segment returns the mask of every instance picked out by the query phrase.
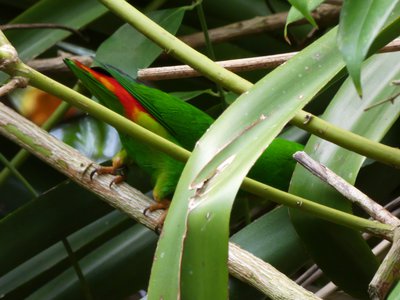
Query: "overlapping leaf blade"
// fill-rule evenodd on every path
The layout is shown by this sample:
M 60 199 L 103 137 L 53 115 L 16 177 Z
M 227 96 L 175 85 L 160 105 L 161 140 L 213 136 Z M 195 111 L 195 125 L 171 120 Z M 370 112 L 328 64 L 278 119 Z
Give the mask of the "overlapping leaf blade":
M 289 0 L 289 1 L 298 11 L 299 12 L 314 26 L 317 27 L 317 25 L 310 12 L 311 12 L 312 9 L 316 7 L 313 6 L 316 4 L 315 1 L 309 0 Z
M 286 39 L 287 37 L 287 31 L 288 25 L 289 25 L 305 17 L 304 16 L 295 6 L 292 6 L 288 14 L 284 30 L 284 35 Z M 308 8 L 311 12 L 313 10 L 321 4 L 325 0 L 309 0 L 308 3 Z
M 360 80 L 361 68 L 361 64 L 367 55 L 370 47 L 377 36 L 388 20 L 394 17 L 400 17 L 392 15 L 392 11 L 399 5 L 399 1 L 385 0 L 346 0 L 343 5 L 340 20 L 338 39 L 338 44 L 339 48 L 342 53 L 347 66 L 348 71 L 353 80 L 357 90 L 360 95 L 362 94 L 362 88 Z

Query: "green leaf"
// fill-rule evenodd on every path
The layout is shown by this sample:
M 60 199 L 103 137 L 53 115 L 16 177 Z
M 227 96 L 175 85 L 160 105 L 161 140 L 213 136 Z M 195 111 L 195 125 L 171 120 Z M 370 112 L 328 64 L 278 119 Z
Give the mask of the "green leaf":
M 119 69 L 123 70 L 132 77 L 136 78 L 139 69 L 148 67 L 162 52 L 163 50 L 155 44 L 151 42 L 144 36 L 128 24 L 125 24 L 118 29 L 113 35 L 100 45 L 96 53 L 96 57 L 100 62 L 109 64 Z M 174 9 L 156 11 L 149 14 L 150 18 L 171 33 L 175 33 L 178 29 L 181 23 L 185 10 L 182 8 L 178 8 Z M 137 53 L 141 53 L 140 57 Z
M 304 18 L 304 15 L 294 6 L 292 6 L 289 11 L 288 14 L 284 30 L 284 35 L 286 40 L 288 40 L 287 35 L 287 31 L 288 25 L 289 25 L 295 22 Z M 325 0 L 308 0 L 308 8 L 311 12 L 312 11 L 321 4 Z
M 228 220 L 233 199 L 245 175 L 257 158 L 295 113 L 300 109 L 343 68 L 343 63 L 336 47 L 336 30 L 332 30 L 285 64 L 270 73 L 260 81 L 248 92 L 239 97 L 217 120 L 206 134 L 198 143 L 183 172 L 174 196 L 164 227 L 164 231 L 160 239 L 150 282 L 149 299 L 174 298 L 181 292 L 183 298 L 196 295 L 200 298 L 227 298 L 227 272 Z
M 397 283 L 393 289 L 388 296 L 387 300 L 395 300 L 400 298 L 400 283 Z
M 292 208 L 290 212 L 296 229 L 304 242 L 313 258 L 328 277 L 343 290 L 357 297 L 363 298 L 367 297 L 367 287 L 378 266 L 377 261 L 367 245 L 361 237 L 360 233 L 350 229 L 342 227 L 302 213 Z M 371 105 L 389 97 L 397 90 L 390 82 L 400 76 L 400 56 L 397 52 L 392 54 L 377 55 L 365 64 L 362 78 L 362 82 L 365 87 L 364 98 L 360 99 L 350 79 L 346 80 L 330 104 L 322 117 L 326 120 L 341 127 L 376 141 L 380 140 L 398 117 L 400 109 L 400 102 L 386 103 L 367 111 L 363 110 Z M 354 184 L 365 157 L 349 151 L 316 137 L 312 137 L 307 144 L 305 151 L 311 155 L 315 160 L 319 161 L 341 176 L 350 183 Z M 340 196 L 337 192 L 301 167 L 297 166 L 291 182 L 290 192 L 322 204 L 330 206 L 351 213 L 351 203 Z
M 374 40 L 389 19 L 400 15 L 393 16 L 392 11 L 400 2 L 391 0 L 348 0 L 344 2 L 341 13 L 338 37 L 338 46 L 343 55 L 349 73 L 359 94 L 362 95 L 361 77 L 361 63 L 366 58 L 368 51 Z
M 105 7 L 95 0 L 84 0 L 86 1 L 76 0 L 67 1 L 59 0 L 43 0 L 38 2 L 10 22 L 11 24 L 24 23 L 56 23 L 71 27 L 75 29 L 79 29 L 88 24 L 102 15 L 107 11 Z M 25 61 L 29 60 L 44 52 L 57 42 L 72 34 L 68 31 L 56 29 L 32 29 L 30 30 L 15 30 L 6 32 L 6 36 L 17 50 L 20 58 Z
M 209 95 L 216 97 L 218 97 L 218 94 L 212 91 L 212 89 L 209 89 L 205 90 L 196 90 L 190 91 L 174 92 L 168 93 L 179 98 L 183 100 L 183 101 L 187 101 L 197 97 L 204 94 Z
M 110 159 L 119 151 L 121 147 L 117 131 L 112 127 L 107 124 L 96 119 L 90 116 L 86 116 L 73 121 L 59 126 L 51 131 L 51 134 L 76 149 L 87 157 L 97 162 L 103 162 Z
M 311 11 L 315 8 L 314 5 L 316 1 L 310 0 L 288 0 L 293 6 L 294 7 L 309 21 L 314 27 L 318 27 L 310 12 Z

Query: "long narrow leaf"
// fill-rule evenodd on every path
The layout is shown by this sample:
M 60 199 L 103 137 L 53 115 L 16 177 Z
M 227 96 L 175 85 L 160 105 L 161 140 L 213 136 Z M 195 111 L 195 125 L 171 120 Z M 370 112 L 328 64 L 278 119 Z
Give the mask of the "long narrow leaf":
M 214 124 L 206 135 L 199 142 L 185 168 L 173 199 L 171 208 L 166 221 L 163 234 L 160 239 L 152 272 L 149 293 L 150 299 L 173 298 L 180 294 L 180 285 L 183 297 L 195 294 L 200 298 L 227 298 L 227 258 L 228 224 L 230 210 L 233 199 L 246 173 L 256 159 L 298 109 L 300 109 L 341 70 L 344 64 L 337 50 L 335 41 L 336 30 L 333 30 L 320 39 L 284 65 L 272 72 L 256 84 L 254 88 L 237 99 Z M 211 181 L 218 182 L 218 186 L 211 190 Z M 314 73 L 318 72 L 319 76 L 315 78 Z M 211 194 L 215 197 L 212 201 Z

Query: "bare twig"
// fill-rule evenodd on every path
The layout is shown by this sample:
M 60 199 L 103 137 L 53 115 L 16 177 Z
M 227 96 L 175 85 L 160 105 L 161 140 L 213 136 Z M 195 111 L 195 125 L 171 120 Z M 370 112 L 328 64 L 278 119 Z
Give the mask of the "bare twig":
M 160 216 L 160 212 L 155 212 L 148 216 L 143 216 L 143 210 L 154 202 L 126 183 L 122 183 L 109 189 L 109 185 L 114 176 L 109 175 L 95 176 L 91 181 L 90 174 L 97 166 L 89 159 L 81 155 L 78 151 L 63 143 L 21 116 L 0 102 L 0 134 L 12 140 L 74 181 L 97 195 L 109 204 L 121 210 L 134 219 L 151 229 L 155 230 Z M 246 251 L 231 243 L 229 247 L 229 270 L 235 277 L 252 285 L 272 298 L 278 299 L 320 299 L 296 284 L 268 264 L 255 257 Z M 260 276 L 255 277 L 254 269 L 255 265 Z M 280 294 L 280 298 L 274 296 Z M 263 270 L 260 274 L 258 270 Z
M 84 40 L 88 40 L 87 39 L 80 31 L 75 29 L 71 27 L 60 24 L 54 23 L 28 23 L 24 24 L 6 24 L 0 25 L 0 30 L 4 31 L 8 30 L 29 29 L 59 29 L 68 31 L 78 36 Z
M 238 246 L 230 242 L 229 247 L 229 257 L 228 266 L 231 274 L 236 277 L 236 272 L 240 273 L 242 277 L 244 275 L 248 280 L 240 279 L 246 282 L 254 282 L 251 284 L 257 283 L 264 288 L 263 293 L 267 295 L 273 295 L 272 299 L 320 299 L 308 291 L 304 290 L 299 293 L 298 286 L 297 284 L 290 280 L 284 275 L 271 266 L 265 267 L 265 262 L 248 252 L 244 251 Z M 245 264 L 246 272 L 243 272 L 242 267 L 243 262 L 247 262 Z M 267 283 L 263 281 L 267 279 Z M 273 290 L 270 288 L 273 286 Z
M 352 202 L 357 204 L 375 219 L 387 224 L 398 226 L 400 225 L 400 220 L 387 211 L 386 209 L 371 199 L 366 195 L 329 169 L 325 166 L 315 161 L 303 151 L 298 151 L 293 156 L 298 162 L 313 174 L 336 189 L 339 192 Z
M 63 61 L 63 59 L 67 57 L 68 58 L 75 60 L 77 60 L 82 63 L 89 66 L 93 62 L 93 58 L 89 56 L 82 56 L 70 55 L 66 54 L 68 55 L 64 55 L 52 58 L 41 59 L 37 59 L 29 61 L 27 64 L 38 71 L 43 73 L 46 72 L 70 72 L 70 71 Z
M 18 88 L 23 88 L 27 86 L 28 82 L 28 81 L 26 78 L 22 77 L 15 77 L 8 81 L 7 83 L 0 87 L 0 97 L 4 95 L 9 93 Z
M 213 43 L 217 43 L 229 41 L 245 36 L 274 31 L 278 29 L 282 29 L 285 25 L 287 16 L 287 12 L 279 13 L 263 17 L 259 17 L 234 23 L 224 26 L 212 29 L 209 30 L 210 41 Z M 340 11 L 340 6 L 323 4 L 317 8 L 313 15 L 314 18 L 320 27 L 328 26 L 337 23 Z M 179 37 L 184 42 L 194 48 L 203 46 L 205 42 L 204 36 L 202 32 Z M 304 18 L 294 23 L 295 25 L 308 23 Z
M 236 72 L 252 71 L 258 69 L 267 69 L 274 68 L 282 64 L 295 55 L 298 52 L 294 52 L 290 53 L 280 54 L 274 55 L 257 57 L 222 61 L 218 61 L 217 63 L 231 71 Z M 143 69 L 138 71 L 138 78 L 145 80 L 160 80 L 202 76 L 199 72 L 186 65 L 179 65 L 181 66 L 160 67 Z
M 375 300 L 379 300 L 384 299 L 391 288 L 393 283 L 398 281 L 400 278 L 400 227 L 397 227 L 394 232 L 393 244 L 370 284 L 369 287 L 369 292 L 371 299 Z

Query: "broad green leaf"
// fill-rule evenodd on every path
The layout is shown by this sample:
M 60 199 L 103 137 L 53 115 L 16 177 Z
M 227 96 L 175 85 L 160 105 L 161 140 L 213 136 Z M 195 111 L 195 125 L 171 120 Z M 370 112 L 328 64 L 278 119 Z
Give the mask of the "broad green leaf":
M 245 175 L 257 158 L 295 113 L 300 109 L 343 68 L 343 62 L 336 48 L 336 30 L 332 30 L 286 63 L 273 71 L 260 81 L 248 92 L 239 97 L 221 116 L 199 142 L 185 168 L 178 184 L 157 250 L 150 283 L 149 299 L 174 298 L 181 292 L 184 298 L 194 294 L 201 298 L 227 298 L 227 271 L 228 221 L 233 199 Z
M 139 69 L 147 67 L 162 53 L 163 49 L 151 42 L 128 24 L 125 24 L 118 29 L 113 35 L 100 45 L 96 53 L 96 58 L 103 63 L 106 63 L 125 71 L 126 73 L 135 78 Z M 152 12 L 148 15 L 151 19 L 170 32 L 175 33 L 178 29 L 181 23 L 185 10 L 184 8 L 177 8 Z M 141 54 L 139 58 L 138 52 Z
M 294 7 L 309 21 L 314 27 L 318 27 L 310 12 L 315 7 L 313 7 L 315 3 L 311 0 L 288 0 L 293 6 Z
M 388 296 L 387 300 L 395 300 L 400 298 L 400 283 L 397 283 L 393 289 Z
M 111 207 L 100 201 L 91 193 L 79 187 L 75 183 L 65 182 L 56 187 L 12 213 L 8 215 L 0 221 L 0 241 L 2 245 L 0 249 L 0 274 L 4 274 L 34 255 L 45 249 L 58 241 L 63 237 L 71 233 L 99 217 L 110 211 Z M 32 237 L 35 237 L 35 243 L 32 243 Z
M 124 299 L 142 289 L 146 288 L 147 281 L 157 238 L 156 234 L 141 225 L 137 224 L 129 228 L 107 242 L 103 244 L 83 258 L 79 262 L 85 277 L 90 287 L 94 299 Z M 25 299 L 84 299 L 81 294 L 81 289 L 74 270 L 70 268 L 36 291 Z
M 343 5 L 340 18 L 340 22 L 338 36 L 338 46 L 343 55 L 349 73 L 359 94 L 362 95 L 362 88 L 360 78 L 362 61 L 366 58 L 370 47 L 387 21 L 391 18 L 400 16 L 393 16 L 392 13 L 399 1 L 387 0 L 346 0 Z
M 367 298 L 367 286 L 375 272 L 378 265 L 373 254 L 358 232 L 322 220 L 302 213 L 293 209 L 289 209 L 296 229 L 307 247 L 311 255 L 327 276 L 342 289 L 356 297 Z M 400 102 L 383 104 L 367 111 L 363 110 L 371 105 L 389 97 L 396 92 L 396 86 L 390 85 L 392 81 L 400 76 L 400 55 L 395 53 L 374 56 L 365 64 L 362 76 L 362 82 L 365 87 L 364 99 L 360 99 L 350 79 L 344 83 L 322 117 L 329 122 L 373 140 L 379 141 L 399 116 L 400 108 Z M 306 145 L 306 152 L 341 176 L 350 183 L 354 184 L 365 157 L 349 151 L 316 137 L 312 137 Z M 290 192 L 303 197 L 351 213 L 351 203 L 340 196 L 337 192 L 301 167 L 297 166 L 291 182 Z
M 12 270 L 0 278 L 0 289 L 6 297 L 22 299 L 29 295 L 47 282 L 59 275 L 67 269 L 71 267 L 70 259 L 62 242 L 60 241 L 41 252 Z M 100 218 L 79 230 L 68 237 L 68 241 L 72 248 L 75 256 L 78 260 L 87 255 L 102 244 L 130 227 L 134 226 L 134 221 L 130 219 L 124 214 L 115 210 Z M 64 222 L 70 221 L 70 216 L 66 216 Z

